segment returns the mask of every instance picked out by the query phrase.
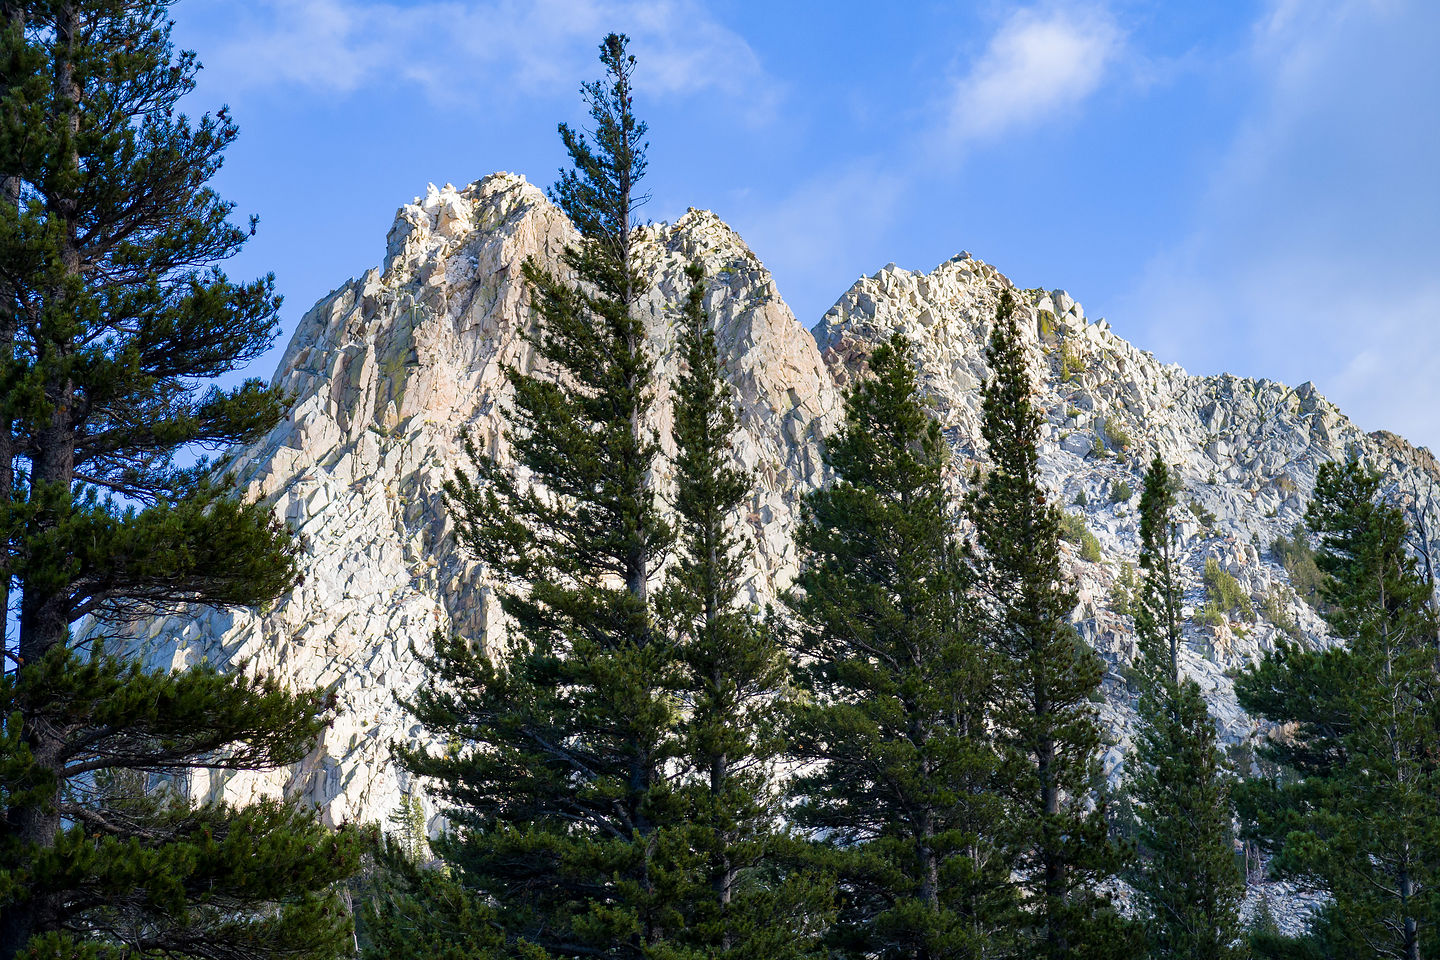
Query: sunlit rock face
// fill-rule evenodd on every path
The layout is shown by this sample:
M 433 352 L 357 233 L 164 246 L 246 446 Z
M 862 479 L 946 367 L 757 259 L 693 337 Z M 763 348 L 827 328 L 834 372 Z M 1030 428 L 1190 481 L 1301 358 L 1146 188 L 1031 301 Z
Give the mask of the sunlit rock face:
M 302 583 L 264 610 L 154 619 L 134 631 L 152 665 L 167 668 L 206 660 L 274 672 L 297 686 L 334 685 L 340 713 L 309 759 L 294 768 L 267 774 L 225 774 L 195 782 L 194 793 L 238 800 L 278 791 L 316 801 L 331 821 L 384 821 L 410 785 L 390 761 L 390 745 L 421 736 L 397 701 L 423 680 L 413 649 L 426 651 L 435 630 L 457 630 L 495 645 L 504 641 L 498 605 L 486 577 L 453 541 L 442 489 L 445 478 L 464 466 L 463 433 L 507 459 L 502 433 L 510 391 L 503 371 L 513 365 L 530 372 L 538 363 L 524 335 L 531 322 L 520 266 L 529 258 L 558 271 L 562 249 L 576 237 L 565 217 L 522 177 L 497 173 L 463 189 L 435 188 L 400 209 L 389 235 L 384 266 L 344 284 L 313 307 L 299 323 L 273 381 L 294 399 L 287 419 L 258 444 L 230 452 L 226 466 L 252 494 L 266 498 L 302 538 Z M 771 276 L 735 233 L 709 212 L 691 211 L 674 224 L 643 228 L 642 254 L 655 283 L 642 305 L 659 373 L 653 428 L 668 443 L 677 305 L 689 290 L 683 269 L 697 259 L 708 277 L 706 304 L 741 411 L 734 456 L 756 476 L 756 490 L 741 523 L 753 558 L 747 589 L 756 604 L 774 599 L 798 565 L 791 535 L 803 493 L 824 481 L 820 441 L 836 420 L 839 393 L 813 339 L 780 298 Z
M 1188 624 L 1184 668 L 1200 682 L 1228 743 L 1243 742 L 1256 728 L 1235 703 L 1229 674 L 1276 645 L 1282 620 L 1314 643 L 1328 642 L 1321 619 L 1292 593 L 1268 546 L 1300 522 L 1319 464 L 1357 451 L 1386 471 L 1400 500 L 1423 496 L 1440 477 L 1433 458 L 1390 434 L 1364 434 L 1310 385 L 1191 375 L 1123 341 L 1063 291 L 1017 290 L 993 267 L 963 254 L 924 274 L 889 266 L 856 282 L 809 333 L 785 306 L 773 279 L 741 239 L 712 213 L 691 210 L 675 224 L 642 227 L 643 257 L 654 283 L 642 306 L 658 367 L 654 428 L 667 444 L 675 326 L 691 259 L 705 266 L 709 315 L 742 413 L 733 455 L 756 476 L 756 489 L 740 525 L 754 549 L 747 590 L 756 604 L 774 599 L 796 574 L 797 558 L 791 539 L 804 494 L 826 481 L 821 440 L 838 421 L 843 388 L 861 375 L 873 346 L 898 331 L 914 343 L 921 385 L 953 446 L 956 490 L 984 459 L 979 426 L 984 347 L 1001 292 L 1016 296 L 1043 419 L 1042 471 L 1058 502 L 1082 518 L 1099 545 L 1098 561 L 1067 543 L 1067 560 L 1081 590 L 1076 625 L 1110 665 L 1102 711 L 1113 735 L 1105 769 L 1118 779 L 1133 714 L 1126 678 L 1135 650 L 1132 622 L 1115 609 L 1115 581 L 1138 554 L 1138 499 L 1144 466 L 1159 451 L 1183 480 L 1181 550 L 1188 580 L 1187 613 L 1202 607 L 1204 562 L 1213 558 L 1251 598 L 1256 617 Z M 301 686 L 334 685 L 339 716 L 305 763 L 269 775 L 230 774 L 194 783 L 195 793 L 234 799 L 280 791 L 317 802 L 331 821 L 384 821 L 411 785 L 390 761 L 390 744 L 421 736 L 397 701 L 423 680 L 415 658 L 437 630 L 458 630 L 500 645 L 504 627 L 486 575 L 456 546 L 442 495 L 443 480 L 464 463 L 460 439 L 466 431 L 505 459 L 506 366 L 534 371 L 537 360 L 523 335 L 531 321 L 519 268 L 528 257 L 555 271 L 574 230 L 541 191 L 518 176 L 500 173 L 463 188 L 435 188 L 400 209 L 389 234 L 384 265 L 344 284 L 313 307 L 299 323 L 274 379 L 294 399 L 289 416 L 263 442 L 230 452 L 227 467 L 251 493 L 266 498 L 303 539 L 303 582 L 263 611 L 162 618 L 129 629 L 154 666 L 243 662 Z
M 980 432 L 980 387 L 986 376 L 984 348 L 1002 292 L 1009 288 L 1018 303 L 1036 392 L 1034 402 L 1043 415 L 1041 465 L 1046 482 L 1066 510 L 1081 517 L 1098 542 L 1100 559 L 1086 560 L 1078 543 L 1065 545 L 1081 597 L 1073 618 L 1084 637 L 1111 663 L 1104 709 L 1116 741 L 1106 755 L 1106 771 L 1115 776 L 1127 747 L 1132 693 L 1125 685 L 1126 668 L 1136 654 L 1132 621 L 1115 610 L 1116 579 L 1139 555 L 1138 503 L 1144 469 L 1158 452 L 1182 481 L 1178 551 L 1188 577 L 1187 616 L 1204 605 L 1203 570 L 1211 558 L 1249 595 L 1256 616 L 1188 624 L 1184 667 L 1200 684 L 1228 742 L 1239 743 L 1255 728 L 1237 706 L 1229 674 L 1273 648 L 1285 635 L 1272 617 L 1317 642 L 1327 642 L 1325 626 L 1313 609 L 1293 594 L 1285 570 L 1268 555 L 1271 543 L 1301 522 L 1319 464 L 1357 452 L 1390 473 L 1402 499 L 1430 489 L 1438 476 L 1433 458 L 1389 434 L 1365 435 L 1308 383 L 1292 388 L 1274 381 L 1192 376 L 1117 337 L 1104 320 L 1088 321 L 1081 306 L 1064 291 L 1017 290 L 992 267 L 962 254 L 925 275 L 889 266 L 853 285 L 813 329 L 828 366 L 841 386 L 863 373 L 864 359 L 875 342 L 900 332 L 915 346 L 922 386 L 954 449 L 959 482 L 985 460 Z

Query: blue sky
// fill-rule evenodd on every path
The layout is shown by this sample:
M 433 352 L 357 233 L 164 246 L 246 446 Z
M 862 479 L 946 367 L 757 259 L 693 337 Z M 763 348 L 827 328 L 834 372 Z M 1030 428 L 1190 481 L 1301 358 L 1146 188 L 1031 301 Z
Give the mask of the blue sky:
M 190 109 L 230 104 L 243 132 L 216 184 L 241 212 L 261 217 L 259 235 L 229 269 L 237 277 L 273 270 L 285 299 L 285 335 L 252 371 L 267 378 L 293 325 L 316 298 L 380 261 L 395 209 L 433 183 L 465 183 L 501 169 L 547 185 L 564 159 L 554 125 L 584 120 L 576 87 L 596 75 L 595 44 L 610 29 L 630 33 L 638 60 L 638 110 L 651 124 L 650 219 L 670 220 L 690 206 L 711 208 L 736 228 L 775 275 L 781 292 L 807 327 L 858 277 L 891 262 L 925 271 L 963 249 L 995 265 L 1021 286 L 1063 287 L 1136 344 L 1193 371 L 1313 381 L 1366 429 L 1389 428 L 1440 451 L 1440 3 L 1430 0 L 1064 0 L 1034 3 L 876 3 L 713 0 L 246 0 L 186 0 L 173 8 L 177 40 L 207 64 Z

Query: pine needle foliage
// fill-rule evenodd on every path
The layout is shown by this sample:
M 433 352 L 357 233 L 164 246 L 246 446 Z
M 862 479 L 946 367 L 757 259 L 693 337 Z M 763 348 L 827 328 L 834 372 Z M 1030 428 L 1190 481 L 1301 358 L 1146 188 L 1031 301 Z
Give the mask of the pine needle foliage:
M 488 904 L 448 871 L 417 860 L 401 837 L 386 837 L 373 851 L 370 868 L 359 891 L 363 900 L 357 929 L 361 957 L 389 960 L 494 960 L 499 957 L 524 956 L 508 948 L 505 935 Z
M 876 348 L 869 361 L 871 376 L 858 382 L 847 394 L 844 423 L 827 444 L 826 457 L 836 480 L 810 497 L 797 538 L 804 561 L 790 605 L 798 624 L 799 680 L 809 696 L 792 723 L 793 750 L 809 767 L 794 783 L 796 823 L 821 837 L 823 860 L 839 877 L 841 901 L 830 943 L 837 957 L 961 958 L 990 956 L 1011 906 L 1004 881 L 1009 866 L 994 846 L 999 806 L 990 786 L 997 759 L 986 733 L 985 693 L 993 671 L 976 638 L 952 502 L 944 479 L 949 447 L 919 398 L 910 346 L 898 336 Z
M 775 630 L 744 605 L 745 545 L 737 526 L 749 503 L 754 478 L 733 464 L 731 450 L 737 420 L 733 392 L 723 378 L 715 337 L 704 307 L 704 272 L 697 262 L 685 271 L 690 286 L 681 319 L 678 349 L 683 371 L 674 386 L 675 506 L 679 538 L 677 556 L 661 603 L 667 627 L 678 640 L 681 693 L 689 708 L 680 726 L 682 765 L 689 773 L 681 790 L 687 824 L 682 841 L 671 848 L 682 858 L 675 872 L 690 879 L 677 896 L 683 916 L 674 947 L 654 953 L 656 957 L 793 958 L 817 955 L 817 934 L 829 911 L 829 887 L 814 871 L 785 870 L 794 842 L 784 829 L 776 768 L 786 749 L 779 722 L 790 699 L 788 661 Z
M 1180 674 L 1182 585 L 1176 556 L 1173 512 L 1176 506 L 1167 466 L 1157 454 L 1145 476 L 1140 505 L 1141 581 L 1135 617 L 1139 648 L 1140 692 L 1130 797 L 1136 811 L 1141 862 L 1132 879 L 1143 915 L 1150 957 L 1161 960 L 1227 960 L 1241 957 L 1239 910 L 1245 883 L 1235 857 L 1232 811 L 1215 726 L 1196 682 Z
M 172 49 L 166 3 L 153 0 L 0 3 L 0 444 L 5 596 L 18 604 L 18 630 L 5 638 L 0 699 L 0 957 L 325 957 L 349 944 L 349 919 L 331 888 L 358 866 L 358 832 L 324 830 L 309 811 L 274 802 L 244 808 L 190 803 L 174 786 L 195 770 L 264 770 L 296 762 L 310 750 L 333 705 L 325 691 L 290 692 L 272 678 L 206 664 L 175 672 L 145 670 L 132 647 L 104 640 L 105 624 L 203 605 L 225 607 L 268 603 L 295 582 L 294 540 L 262 504 L 241 500 L 195 452 L 256 440 L 280 420 L 284 398 L 253 379 L 228 390 L 203 386 L 261 354 L 274 338 L 277 303 L 271 278 L 233 284 L 215 265 L 239 251 L 251 231 L 230 222 L 232 207 L 207 186 L 237 130 L 225 110 L 192 120 L 176 110 L 199 68 L 194 54 Z M 83 641 L 70 628 L 92 616 Z
M 555 377 L 506 371 L 515 395 L 504 440 L 528 481 L 500 466 L 494 451 L 469 446 L 475 475 L 457 474 L 447 488 L 461 543 L 502 581 L 501 603 L 509 624 L 508 646 L 492 652 L 463 637 L 436 636 L 433 653 L 420 658 L 435 682 L 420 687 L 408 705 L 421 723 L 455 750 L 402 752 L 405 764 L 447 804 L 452 831 L 433 845 L 458 882 L 491 909 L 508 956 L 642 957 L 680 926 L 678 873 L 667 868 L 684 799 L 675 790 L 674 770 L 683 750 L 677 731 L 679 670 L 676 643 L 657 626 L 654 594 L 674 535 L 661 516 L 650 480 L 660 448 L 646 425 L 653 402 L 653 369 L 636 303 L 647 287 L 636 258 L 633 213 L 644 165 L 644 125 L 633 116 L 631 58 L 624 36 L 610 35 L 600 45 L 606 79 L 582 87 L 594 126 L 588 136 L 561 124 L 560 134 L 572 162 L 550 194 L 581 233 L 562 257 L 574 283 L 529 262 L 524 266 L 536 322 L 526 339 Z
M 1007 805 L 1009 838 L 1023 913 L 1017 928 L 1019 955 L 1050 960 L 1134 956 L 1131 935 L 1098 885 L 1115 875 L 1121 859 L 1109 836 L 1104 809 L 1092 800 L 1100 775 L 1101 732 L 1094 704 L 1104 671 L 1100 658 L 1080 639 L 1069 619 L 1078 597 L 1062 570 L 1059 547 L 1065 517 L 1041 483 L 1038 460 L 1041 414 L 1032 401 L 1033 390 L 1012 294 L 1002 293 L 986 354 L 991 376 L 983 388 L 982 435 L 988 449 L 989 470 L 974 477 L 967 509 L 975 529 L 974 575 L 986 612 L 983 640 L 995 658 L 994 723 L 1005 764 L 1000 779 Z
M 1272 871 L 1323 888 L 1331 897 L 1312 925 L 1308 946 L 1319 956 L 1420 958 L 1440 948 L 1436 927 L 1435 869 L 1440 862 L 1440 789 L 1433 745 L 1439 740 L 1433 616 L 1430 587 L 1407 548 L 1409 530 L 1402 510 L 1384 501 L 1381 476 L 1354 459 L 1322 465 L 1305 521 L 1313 536 L 1325 618 L 1344 646 L 1312 651 L 1287 643 L 1236 681 L 1237 697 L 1249 713 L 1292 727 L 1265 746 L 1262 756 L 1279 764 L 1280 773 L 1244 784 L 1242 808 L 1257 837 L 1273 856 Z

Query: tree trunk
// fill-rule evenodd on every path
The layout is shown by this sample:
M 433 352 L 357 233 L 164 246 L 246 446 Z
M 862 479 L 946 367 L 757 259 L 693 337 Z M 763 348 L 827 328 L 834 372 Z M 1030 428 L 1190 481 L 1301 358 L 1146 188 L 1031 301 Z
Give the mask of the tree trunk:
M 1068 937 L 1057 921 L 1056 908 L 1063 902 L 1065 894 L 1065 863 L 1063 855 L 1055 846 L 1057 838 L 1050 837 L 1052 819 L 1059 814 L 1060 794 L 1050 774 L 1055 758 L 1054 744 L 1043 740 L 1037 752 L 1037 768 L 1041 784 L 1041 802 L 1045 821 L 1042 828 L 1041 853 L 1043 869 L 1043 884 L 1046 954 L 1052 960 L 1065 960 L 1069 951 Z
M 938 860 L 934 850 L 935 828 L 933 810 L 927 806 L 921 814 L 919 823 L 920 841 L 919 845 L 920 897 L 922 904 L 934 917 L 939 914 L 939 889 Z M 917 949 L 916 960 L 930 960 L 931 952 L 923 945 Z
M 7 373 L 14 354 L 18 325 L 17 291 L 9 289 L 0 292 L 0 377 Z M 12 420 L 6 416 L 0 423 L 0 507 L 8 505 L 13 497 L 15 445 Z M 9 562 L 10 539 L 7 526 L 6 542 L 1 546 L 5 552 L 0 557 L 0 645 L 9 653 L 9 606 L 12 571 Z M 0 175 L 0 203 L 18 213 L 22 179 L 17 175 Z M 0 3 L 0 18 L 10 30 L 23 31 L 26 21 L 24 6 L 13 3 Z
M 57 809 L 63 784 L 62 736 L 38 715 L 44 691 L 31 691 L 26 681 L 27 666 L 39 663 L 52 649 L 66 641 L 70 617 L 67 585 L 44 588 L 22 579 L 18 650 L 21 666 L 17 674 L 16 695 L 25 721 L 25 737 L 37 768 L 53 777 L 54 789 L 50 802 L 21 807 L 10 812 L 15 834 L 22 844 L 42 848 L 53 847 L 62 823 Z M 55 495 L 63 513 L 74 481 L 73 386 L 63 367 L 73 348 L 62 330 L 40 329 L 36 349 L 37 360 L 53 365 L 45 396 L 51 407 L 50 421 L 35 438 L 31 455 L 31 496 Z M 70 53 L 79 24 L 74 4 L 64 4 L 55 12 L 54 92 L 57 109 L 72 132 L 78 131 L 79 90 Z M 12 960 L 36 932 L 55 920 L 56 907 L 53 898 L 39 891 L 7 912 L 0 924 L 0 960 Z M 81 272 L 74 199 L 60 198 L 49 213 L 60 224 L 60 264 L 68 278 L 78 277 Z M 42 542 L 44 532 L 55 527 L 61 519 L 54 508 L 39 511 L 30 525 L 29 543 Z M 63 314 L 63 307 L 52 302 L 49 310 Z M 78 155 L 71 154 L 70 165 L 78 167 Z M 63 296 L 63 291 L 51 291 L 51 300 Z

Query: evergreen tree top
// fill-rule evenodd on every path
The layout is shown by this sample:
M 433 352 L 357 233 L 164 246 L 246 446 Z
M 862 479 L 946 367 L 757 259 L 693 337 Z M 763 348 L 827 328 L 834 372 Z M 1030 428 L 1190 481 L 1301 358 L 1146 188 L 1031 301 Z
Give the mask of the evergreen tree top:
M 208 462 L 179 467 L 176 454 L 193 446 L 215 449 L 262 436 L 282 416 L 281 396 L 254 378 L 229 389 L 198 386 L 241 368 L 267 350 L 276 332 L 278 303 L 271 275 L 245 284 L 233 284 L 215 264 L 236 254 L 255 229 L 230 222 L 234 207 L 209 186 L 238 130 L 225 108 L 193 120 L 178 109 L 199 68 L 195 54 L 172 47 L 167 3 L 156 0 L 92 0 L 68 5 L 31 4 L 4 25 L 5 57 L 23 79 L 6 87 L 0 112 L 0 167 L 14 176 L 15 202 L 0 205 L 0 257 L 16 317 L 16 362 L 6 399 L 16 416 L 22 449 L 43 443 L 29 428 L 56 411 L 44 385 L 59 378 L 69 382 L 68 425 L 77 432 L 73 455 L 76 479 L 144 503 L 181 497 L 209 472 Z M 64 67 L 48 73 L 39 67 L 47 60 Z
M 1146 472 L 1140 503 L 1140 523 L 1142 586 L 1135 617 L 1137 635 L 1146 668 L 1162 670 L 1174 683 L 1179 680 L 1179 649 L 1181 641 L 1180 611 L 1183 598 L 1183 587 L 1175 554 L 1176 532 L 1172 514 L 1177 502 L 1169 468 L 1157 452 Z
M 630 240 L 636 209 L 649 199 L 635 190 L 647 171 L 647 125 L 635 116 L 632 81 L 636 58 L 628 53 L 629 37 L 612 32 L 600 43 L 600 58 L 608 77 L 582 85 L 581 91 L 593 124 L 588 136 L 561 122 L 558 131 L 573 166 L 560 171 L 559 179 L 546 192 L 596 252 L 592 255 L 578 255 L 576 267 L 601 295 L 629 302 L 645 283 L 632 256 Z
M 867 363 L 873 376 L 860 380 L 845 396 L 846 419 L 826 445 L 825 454 L 828 463 L 835 469 L 839 484 L 867 483 L 883 488 L 906 476 L 916 485 L 937 480 L 950 456 L 938 423 L 919 401 L 919 387 L 913 363 L 911 346 L 903 334 L 896 333 L 876 346 Z

